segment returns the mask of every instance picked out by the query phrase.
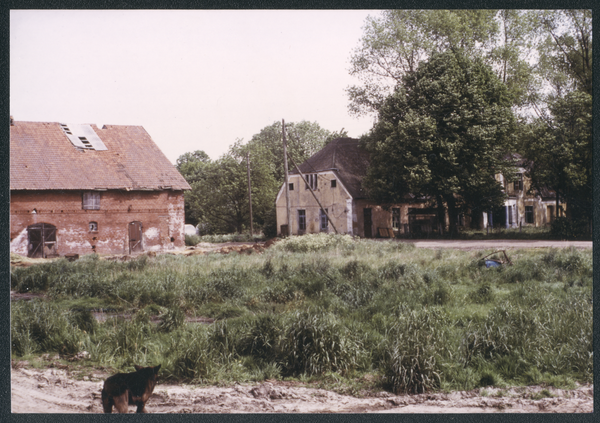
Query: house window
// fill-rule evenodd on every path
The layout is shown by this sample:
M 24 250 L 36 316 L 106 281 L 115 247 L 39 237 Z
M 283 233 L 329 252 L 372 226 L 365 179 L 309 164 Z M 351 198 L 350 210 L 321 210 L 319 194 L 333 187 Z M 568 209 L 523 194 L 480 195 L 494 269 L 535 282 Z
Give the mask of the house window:
M 305 177 L 307 184 L 305 184 L 305 189 L 308 190 L 309 188 L 313 190 L 317 190 L 317 174 L 306 174 Z
M 400 209 L 398 208 L 392 208 L 392 225 L 393 229 L 399 229 L 400 227 Z
M 525 223 L 529 224 L 533 224 L 534 222 L 534 215 L 533 206 L 525 206 Z
M 306 229 L 306 215 L 305 210 L 298 210 L 298 220 L 299 230 L 301 231 L 305 231 Z
M 89 222 L 89 231 L 92 232 L 98 232 L 98 223 L 96 222 Z
M 523 189 L 523 175 L 522 173 L 518 173 L 517 175 L 517 179 L 518 180 L 514 181 L 514 191 L 522 191 Z
M 98 192 L 84 192 L 83 195 L 83 199 L 82 208 L 85 210 L 99 210 L 100 208 L 100 193 Z
M 289 183 L 289 190 L 292 191 L 294 190 L 294 185 L 293 183 Z
M 328 227 L 327 209 L 323 210 L 324 209 L 320 209 L 320 230 L 323 231 L 327 231 Z
M 337 180 L 333 179 L 332 181 L 331 179 L 331 188 L 336 188 L 337 184 Z

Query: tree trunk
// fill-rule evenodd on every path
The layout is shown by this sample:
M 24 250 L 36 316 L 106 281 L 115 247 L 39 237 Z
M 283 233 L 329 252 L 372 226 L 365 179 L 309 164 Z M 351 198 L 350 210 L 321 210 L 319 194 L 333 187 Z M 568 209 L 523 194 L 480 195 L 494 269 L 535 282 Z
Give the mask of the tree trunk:
M 455 197 L 451 194 L 446 197 L 446 201 L 448 209 L 449 223 L 449 231 L 452 238 L 456 237 L 457 231 L 457 221 L 456 202 Z
M 441 230 L 439 235 L 443 235 L 445 231 L 445 209 L 443 200 L 441 195 L 438 195 L 436 199 L 437 204 L 438 216 L 438 223 Z

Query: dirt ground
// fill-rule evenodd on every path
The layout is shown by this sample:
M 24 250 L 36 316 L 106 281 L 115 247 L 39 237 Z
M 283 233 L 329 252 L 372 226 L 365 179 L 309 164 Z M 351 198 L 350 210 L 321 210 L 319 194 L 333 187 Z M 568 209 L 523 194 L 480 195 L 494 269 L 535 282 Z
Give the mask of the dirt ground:
M 343 395 L 321 389 L 304 387 L 296 383 L 276 381 L 269 381 L 259 384 L 238 384 L 227 387 L 200 387 L 189 385 L 158 384 L 146 407 L 149 413 L 589 413 L 593 412 L 593 385 L 580 386 L 570 391 L 534 386 L 501 390 L 494 388 L 480 389 L 475 391 L 413 395 L 396 395 L 386 392 L 381 392 L 362 397 Z M 30 367 L 23 363 L 14 363 L 11 371 L 12 385 L 12 413 L 102 413 L 100 394 L 104 379 L 109 375 L 99 371 L 87 376 L 76 375 L 57 363 L 52 367 L 39 369 Z M 550 392 L 550 397 L 538 394 L 545 388 Z M 134 412 L 136 408 L 130 407 L 129 412 Z

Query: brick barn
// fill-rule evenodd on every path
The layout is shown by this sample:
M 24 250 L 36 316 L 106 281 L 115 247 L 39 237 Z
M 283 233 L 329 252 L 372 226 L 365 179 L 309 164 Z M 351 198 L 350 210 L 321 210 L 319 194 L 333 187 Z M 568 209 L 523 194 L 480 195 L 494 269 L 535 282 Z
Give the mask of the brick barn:
M 191 189 L 188 184 L 157 146 L 143 127 L 106 125 L 101 128 L 91 125 L 13 121 L 11 117 L 10 134 L 10 252 L 33 257 L 54 257 L 69 254 L 128 254 L 146 251 L 159 251 L 184 247 L 184 190 Z

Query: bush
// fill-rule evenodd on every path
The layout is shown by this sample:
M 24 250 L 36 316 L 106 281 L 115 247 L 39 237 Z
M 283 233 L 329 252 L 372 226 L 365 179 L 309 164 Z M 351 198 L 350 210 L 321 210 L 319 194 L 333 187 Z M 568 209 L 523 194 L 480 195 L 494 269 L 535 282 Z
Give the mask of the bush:
M 284 355 L 281 359 L 284 375 L 296 375 L 301 374 L 316 375 L 323 374 L 330 371 L 344 374 L 354 369 L 357 365 L 360 356 L 363 352 L 361 343 L 351 335 L 346 327 L 342 325 L 335 315 L 318 310 L 309 310 L 301 312 L 296 312 L 291 316 L 282 340 L 281 350 Z
M 439 361 L 447 352 L 448 342 L 446 331 L 447 323 L 447 318 L 443 312 L 432 308 L 425 308 L 420 310 L 414 310 L 401 314 L 388 335 L 388 345 L 384 360 L 381 366 L 384 374 L 384 384 L 396 393 L 423 393 L 440 387 L 441 381 Z
M 570 220 L 565 217 L 558 217 L 552 222 L 550 232 L 553 237 L 557 239 L 569 239 L 586 238 L 590 236 L 589 225 L 585 220 L 573 221 Z
M 300 236 L 296 236 L 288 237 L 274 245 L 275 250 L 276 249 L 294 252 L 312 252 L 328 250 L 334 248 L 342 248 L 350 246 L 354 241 L 350 235 L 338 235 L 321 233 L 319 234 L 311 234 Z

